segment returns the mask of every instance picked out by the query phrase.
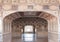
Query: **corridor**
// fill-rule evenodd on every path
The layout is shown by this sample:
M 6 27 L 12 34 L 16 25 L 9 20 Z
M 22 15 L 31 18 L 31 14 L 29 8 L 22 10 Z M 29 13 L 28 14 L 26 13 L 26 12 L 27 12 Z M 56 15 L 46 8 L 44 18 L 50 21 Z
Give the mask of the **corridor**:
M 3 25 L 4 25 L 4 30 L 3 30 L 4 35 L 3 35 L 3 42 L 48 42 L 51 41 L 53 39 L 57 38 L 57 35 L 54 36 L 54 35 L 51 30 L 52 30 L 52 28 L 57 28 L 57 24 L 56 25 L 57 21 L 56 20 L 58 19 L 54 16 L 48 13 L 45 13 L 45 12 L 16 12 L 16 13 L 13 13 L 7 16 L 4 18 L 3 22 L 5 23 Z M 55 30 L 55 29 L 54 30 Z M 57 30 L 57 29 L 56 29 Z M 51 39 L 51 40 L 50 39 Z M 55 40 L 54 40 L 55 41 Z M 56 40 L 57 41 L 57 40 Z
M 24 17 L 17 19 L 13 21 L 12 26 L 13 34 L 12 32 L 13 36 L 12 42 L 48 42 L 48 34 L 47 21 L 41 18 L 35 17 L 27 17 L 29 18 L 25 17 Z M 15 28 L 16 26 L 16 30 L 14 30 Z M 18 28 L 18 29 L 17 30 L 17 28 Z

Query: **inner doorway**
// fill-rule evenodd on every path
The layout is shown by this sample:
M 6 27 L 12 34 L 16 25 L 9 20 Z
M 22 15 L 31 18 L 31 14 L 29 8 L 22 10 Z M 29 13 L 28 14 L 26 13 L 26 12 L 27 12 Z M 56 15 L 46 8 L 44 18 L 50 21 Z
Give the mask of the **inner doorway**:
M 35 29 L 33 25 L 26 25 L 25 27 L 24 25 L 23 31 L 22 38 L 24 42 L 34 42 L 35 40 L 35 36 L 36 38 L 35 33 Z

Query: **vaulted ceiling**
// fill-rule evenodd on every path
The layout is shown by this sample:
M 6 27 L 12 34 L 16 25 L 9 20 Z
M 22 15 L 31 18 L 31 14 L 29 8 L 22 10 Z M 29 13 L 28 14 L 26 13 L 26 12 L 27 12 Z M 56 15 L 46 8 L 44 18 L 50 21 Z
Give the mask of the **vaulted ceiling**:
M 42 12 L 16 12 L 11 14 L 7 16 L 6 16 L 4 20 L 11 21 L 15 20 L 16 19 L 22 17 L 37 17 L 42 18 L 46 20 L 49 20 L 54 18 L 56 17 L 48 13 Z

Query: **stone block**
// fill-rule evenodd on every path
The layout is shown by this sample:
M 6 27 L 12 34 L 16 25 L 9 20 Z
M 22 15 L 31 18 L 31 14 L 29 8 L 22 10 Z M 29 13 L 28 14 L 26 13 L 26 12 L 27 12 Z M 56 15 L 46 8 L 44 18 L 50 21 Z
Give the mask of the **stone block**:
M 34 9 L 37 10 L 42 10 L 43 8 L 43 6 L 41 5 L 34 5 Z
M 43 9 L 46 10 L 50 9 L 49 8 L 49 6 L 47 5 L 43 5 Z
M 14 5 L 14 3 L 11 8 L 11 10 L 18 10 L 18 5 Z
M 53 10 L 58 10 L 58 6 L 52 5 L 48 7 L 50 8 L 48 9 Z
M 11 4 L 12 0 L 3 0 L 3 4 Z
M 23 5 L 27 3 L 27 0 L 20 0 L 19 4 L 20 3 L 19 5 L 22 5 L 23 3 Z
M 17 4 L 18 5 L 20 0 L 12 0 L 12 4 Z
M 11 10 L 11 4 L 4 4 L 2 8 L 4 9 L 2 10 Z
M 50 0 L 50 4 L 53 5 L 58 5 L 58 3 L 59 5 L 58 0 Z

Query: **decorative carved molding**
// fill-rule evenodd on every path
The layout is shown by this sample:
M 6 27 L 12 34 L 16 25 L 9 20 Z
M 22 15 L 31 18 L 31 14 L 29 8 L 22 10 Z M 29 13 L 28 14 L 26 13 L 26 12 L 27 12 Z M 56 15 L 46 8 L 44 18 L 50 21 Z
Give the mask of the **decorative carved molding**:
M 18 5 L 20 1 L 21 0 L 12 0 L 12 4 L 17 4 Z
M 2 8 L 4 9 L 2 10 L 11 10 L 11 4 L 4 4 Z
M 12 8 L 10 9 L 14 10 L 18 10 L 18 5 L 12 5 Z
M 59 4 L 58 0 L 50 0 L 50 4 L 53 5 L 58 5 Z
M 60 8 L 58 6 L 52 5 L 48 7 L 50 8 L 48 9 L 53 10 L 58 10 Z
M 45 10 L 49 9 L 49 6 L 47 5 L 43 5 L 43 9 Z
M 32 5 L 28 5 L 28 9 L 33 9 L 35 7 Z
M 11 4 L 12 2 L 12 0 L 3 0 L 3 4 Z

